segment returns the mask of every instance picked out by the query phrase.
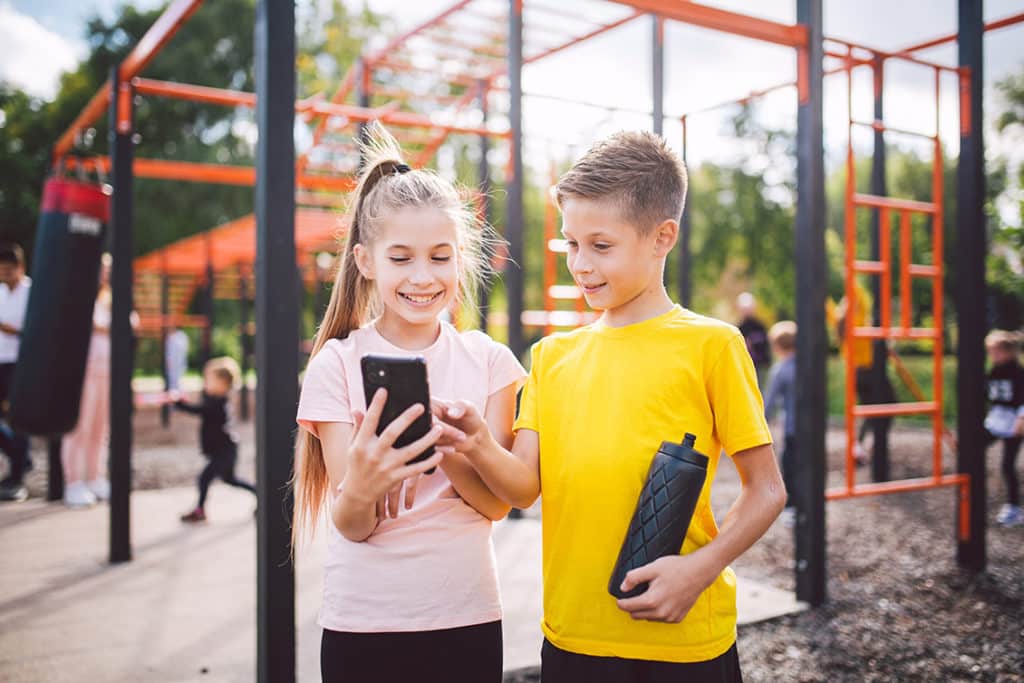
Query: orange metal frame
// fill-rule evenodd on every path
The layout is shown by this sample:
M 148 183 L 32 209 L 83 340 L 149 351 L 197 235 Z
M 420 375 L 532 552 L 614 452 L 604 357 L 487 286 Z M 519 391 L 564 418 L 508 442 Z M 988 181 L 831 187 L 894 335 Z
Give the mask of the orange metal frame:
M 831 500 L 869 495 L 897 493 L 951 486 L 959 487 L 959 535 L 962 540 L 969 538 L 969 475 L 943 474 L 942 445 L 945 429 L 942 412 L 943 396 L 943 218 L 943 160 L 940 136 L 941 73 L 945 70 L 955 71 L 962 80 L 968 76 L 958 69 L 927 63 L 934 73 L 935 110 L 934 135 L 887 127 L 882 121 L 860 122 L 853 118 L 853 69 L 862 62 L 854 58 L 854 49 L 868 49 L 848 42 L 846 60 L 848 115 L 845 205 L 845 290 L 848 303 L 844 335 L 847 341 L 845 399 L 846 435 L 845 486 L 826 490 L 826 499 Z M 932 198 L 928 203 L 857 193 L 853 135 L 856 126 L 866 126 L 876 131 L 911 135 L 931 140 L 933 149 Z M 931 416 L 933 433 L 932 477 L 867 484 L 857 484 L 854 452 L 857 418 L 889 417 L 922 414 Z M 888 340 L 929 339 L 932 343 L 933 371 L 933 392 L 931 400 L 904 403 L 857 405 L 855 355 L 848 349 L 855 339 L 880 339 Z M 878 327 L 856 325 L 857 291 L 856 280 L 861 274 L 880 278 L 880 323 Z M 857 238 L 857 213 L 859 209 L 879 211 L 879 261 L 858 260 L 856 252 Z M 929 280 L 932 285 L 934 327 L 913 327 L 911 280 L 916 277 Z M 926 265 L 913 263 L 911 234 L 912 218 L 915 214 L 930 218 L 933 263 Z M 894 325 L 892 307 L 894 265 L 898 270 L 900 305 L 898 319 Z M 898 261 L 893 263 L 892 232 L 898 230 Z M 922 60 L 891 54 L 879 56 L 922 64 Z M 879 69 L 885 61 L 877 61 Z

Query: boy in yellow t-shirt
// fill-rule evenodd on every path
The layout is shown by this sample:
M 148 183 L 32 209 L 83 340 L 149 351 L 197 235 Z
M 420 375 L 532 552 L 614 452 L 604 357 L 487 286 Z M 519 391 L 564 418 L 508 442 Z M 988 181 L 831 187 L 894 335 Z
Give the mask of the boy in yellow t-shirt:
M 663 285 L 664 261 L 676 242 L 686 186 L 684 165 L 661 138 L 649 133 L 620 133 L 596 145 L 559 181 L 556 191 L 568 247 L 568 267 L 591 307 L 603 312 L 593 325 L 543 339 L 533 348 L 531 373 L 523 393 L 512 452 L 498 446 L 480 415 L 464 402 L 438 406 L 439 416 L 466 433 L 459 447 L 494 493 L 517 507 L 528 507 L 542 494 L 544 606 L 543 682 L 740 681 L 736 647 L 735 575 L 728 566 L 764 533 L 785 505 L 785 491 L 776 462 L 751 359 L 737 328 L 673 305 Z M 679 555 L 660 558 L 627 574 L 623 590 L 649 581 L 645 594 L 618 601 L 607 592 L 608 582 L 653 455 L 662 441 L 680 441 L 687 432 L 697 435 L 696 448 L 710 457 L 707 479 Z M 732 457 L 743 482 L 742 491 L 719 529 L 710 508 L 710 490 L 721 449 Z

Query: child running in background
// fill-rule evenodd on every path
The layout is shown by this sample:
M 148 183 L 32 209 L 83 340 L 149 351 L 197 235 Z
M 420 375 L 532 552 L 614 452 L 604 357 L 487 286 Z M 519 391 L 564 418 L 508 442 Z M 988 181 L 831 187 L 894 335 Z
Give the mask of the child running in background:
M 1019 337 L 1013 333 L 997 329 L 986 337 L 986 347 L 991 365 L 987 378 L 988 399 L 991 404 L 984 423 L 988 436 L 988 444 L 1001 440 L 1003 449 L 1002 471 L 1007 491 L 1007 501 L 998 513 L 997 522 L 1004 526 L 1015 526 L 1024 525 L 1024 514 L 1021 510 L 1019 484 L 1016 469 L 1016 461 L 1024 436 L 1024 370 L 1019 361 L 1021 347 Z
M 794 321 L 780 321 L 773 325 L 767 335 L 776 361 L 770 371 L 767 390 L 764 396 L 766 418 L 770 423 L 780 403 L 783 411 L 784 444 L 781 456 L 781 466 L 783 478 L 787 492 L 786 506 L 781 516 L 784 525 L 791 528 L 794 524 L 796 513 L 794 493 L 796 489 L 795 477 L 797 470 L 796 421 L 795 408 L 796 401 L 795 380 L 795 356 L 797 327 Z
M 474 405 L 438 405 L 436 412 L 466 435 L 458 446 L 494 492 L 516 507 L 527 508 L 542 495 L 544 609 L 541 678 L 546 683 L 734 683 L 742 680 L 736 646 L 736 576 L 728 566 L 765 532 L 784 507 L 785 497 L 751 357 L 738 328 L 674 305 L 662 284 L 666 259 L 676 242 L 686 189 L 685 167 L 661 136 L 628 131 L 599 142 L 560 179 L 555 189 L 567 246 L 567 266 L 590 306 L 603 312 L 597 322 L 568 333 L 551 335 L 533 346 L 531 371 L 522 395 L 512 451 L 494 437 Z M 707 478 L 680 552 L 631 570 L 620 587 L 624 592 L 647 582 L 644 594 L 616 601 L 607 586 L 654 453 L 662 441 L 679 441 L 687 432 L 696 435 L 696 448 L 709 456 Z M 739 473 L 742 489 L 719 529 L 709 501 L 721 450 L 729 454 Z
M 200 416 L 200 443 L 202 452 L 209 461 L 198 478 L 199 499 L 195 509 L 181 517 L 182 522 L 194 523 L 206 521 L 205 505 L 209 487 L 214 478 L 219 477 L 224 483 L 256 493 L 255 485 L 235 477 L 235 470 L 238 454 L 238 440 L 234 431 L 230 401 L 232 388 L 237 384 L 240 373 L 237 363 L 230 357 L 213 358 L 204 365 L 203 375 L 204 385 L 199 404 L 191 404 L 179 398 L 173 403 L 177 409 Z
M 487 266 L 487 236 L 451 183 L 428 170 L 411 169 L 403 163 L 396 141 L 375 123 L 355 198 L 341 264 L 304 378 L 297 418 L 301 427 L 296 451 L 293 543 L 327 511 L 329 536 L 319 623 L 322 627 L 321 668 L 324 682 L 378 683 L 420 681 L 499 683 L 502 677 L 501 607 L 491 535 L 492 521 L 502 519 L 510 508 L 489 490 L 465 457 L 450 448 L 460 433 L 439 423 L 420 441 L 396 450 L 394 441 L 428 406 L 414 405 L 375 436 L 386 394 L 380 389 L 366 407 L 360 364 L 365 353 L 424 357 L 432 396 L 467 402 L 483 415 L 498 444 L 511 445 L 516 392 L 526 373 L 509 350 L 478 331 L 461 333 L 440 318 L 453 300 L 473 301 L 473 285 Z M 432 443 L 439 447 L 433 456 L 419 463 L 405 464 Z

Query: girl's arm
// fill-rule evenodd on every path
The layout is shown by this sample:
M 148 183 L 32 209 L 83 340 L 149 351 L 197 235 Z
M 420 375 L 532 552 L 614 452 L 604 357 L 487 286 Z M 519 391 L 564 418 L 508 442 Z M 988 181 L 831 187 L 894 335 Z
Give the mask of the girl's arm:
M 420 462 L 406 465 L 414 456 L 437 442 L 445 430 L 436 425 L 427 435 L 403 448 L 393 448 L 395 441 L 425 409 L 422 405 L 413 405 L 387 426 L 378 437 L 375 432 L 386 402 L 386 390 L 380 389 L 374 396 L 365 415 L 354 413 L 355 423 L 318 423 L 318 433 L 321 443 L 331 491 L 340 491 L 331 503 L 331 518 L 339 532 L 350 540 L 358 542 L 368 538 L 378 523 L 378 504 L 395 485 L 440 464 L 443 455 L 440 451 Z
M 649 589 L 640 596 L 618 601 L 618 606 L 636 619 L 677 623 L 685 617 L 701 593 L 710 586 L 723 570 L 762 536 L 783 509 L 787 498 L 772 446 L 762 445 L 738 453 L 732 456 L 742 482 L 741 493 L 726 515 L 719 534 L 709 543 L 689 554 L 663 557 L 628 573 L 621 588 L 628 590 L 643 582 L 649 582 Z
M 511 449 L 496 439 L 488 424 L 469 402 L 458 401 L 452 404 L 438 404 L 436 410 L 439 418 L 460 430 L 466 437 L 455 446 L 458 452 L 464 454 L 489 489 L 502 500 L 511 505 L 523 509 L 529 508 L 540 495 L 539 435 L 533 430 L 521 429 L 515 434 Z
M 497 521 L 505 517 L 510 510 L 510 506 L 493 493 L 464 454 L 456 452 L 445 457 L 441 466 L 456 491 L 465 502 L 489 519 Z M 485 410 L 485 420 L 496 442 L 504 448 L 511 446 L 513 440 L 512 427 L 515 415 L 516 387 L 514 383 L 489 396 Z

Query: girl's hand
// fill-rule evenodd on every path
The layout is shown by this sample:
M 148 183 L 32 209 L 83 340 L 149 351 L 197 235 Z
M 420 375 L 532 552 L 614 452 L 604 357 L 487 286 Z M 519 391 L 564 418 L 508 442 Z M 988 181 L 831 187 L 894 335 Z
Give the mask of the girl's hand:
M 410 407 L 383 430 L 379 437 L 375 434 L 386 402 L 386 389 L 379 389 L 374 396 L 365 415 L 354 413 L 356 431 L 348 455 L 348 462 L 342 487 L 344 493 L 367 505 L 377 505 L 378 517 L 381 511 L 380 501 L 387 500 L 389 492 L 396 488 L 400 490 L 402 482 L 418 476 L 439 464 L 443 457 L 443 452 L 437 451 L 427 459 L 413 464 L 406 464 L 414 457 L 436 443 L 445 431 L 443 425 L 435 425 L 425 436 L 402 448 L 394 448 L 395 441 L 426 409 L 421 403 Z M 397 495 L 393 509 L 397 516 Z M 411 507 L 411 503 L 407 501 L 407 507 Z
M 436 418 L 453 428 L 460 438 L 452 444 L 458 452 L 471 455 L 479 449 L 491 436 L 487 422 L 472 403 L 460 400 L 452 402 L 432 398 L 432 410 Z

